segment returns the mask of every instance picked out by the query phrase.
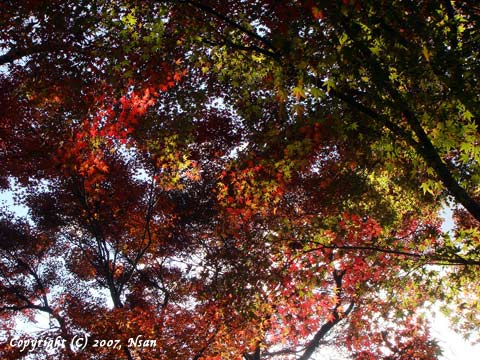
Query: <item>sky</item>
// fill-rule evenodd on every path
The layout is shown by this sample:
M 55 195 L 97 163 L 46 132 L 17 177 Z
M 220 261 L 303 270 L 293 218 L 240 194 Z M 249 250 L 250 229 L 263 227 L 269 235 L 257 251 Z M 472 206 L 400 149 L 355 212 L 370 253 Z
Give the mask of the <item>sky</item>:
M 432 318 L 432 334 L 439 342 L 444 352 L 442 357 L 439 358 L 442 360 L 478 360 L 480 356 L 480 344 L 473 345 L 468 342 L 459 334 L 453 331 L 449 327 L 449 321 L 444 315 L 437 311 Z
M 443 356 L 439 359 L 444 360 L 478 360 L 480 357 L 480 344 L 473 345 L 464 339 L 462 335 L 450 329 L 448 318 L 439 311 L 436 311 L 431 320 L 432 326 L 431 330 L 433 335 L 439 342 L 444 351 Z M 445 219 L 441 229 L 445 232 L 451 232 L 454 226 L 452 216 L 452 211 L 450 207 L 445 207 L 442 213 L 443 218 Z

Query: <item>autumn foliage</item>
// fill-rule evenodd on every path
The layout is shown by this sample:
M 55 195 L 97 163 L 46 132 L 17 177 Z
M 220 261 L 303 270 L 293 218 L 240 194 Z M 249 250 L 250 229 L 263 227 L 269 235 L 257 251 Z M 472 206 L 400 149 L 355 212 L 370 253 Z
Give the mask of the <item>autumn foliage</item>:
M 41 1 L 25 0 L 0 3 L 0 189 L 27 212 L 23 216 L 13 205 L 3 205 L 0 220 L 0 356 L 12 360 L 26 355 L 10 339 L 62 337 L 68 345 L 51 349 L 39 347 L 28 354 L 32 359 L 245 359 L 313 359 L 315 353 L 335 351 L 353 359 L 436 359 L 442 351 L 430 334 L 427 307 L 440 302 L 457 317 L 457 327 L 474 335 L 478 323 L 478 284 L 480 206 L 478 200 L 480 155 L 478 129 L 478 24 L 480 9 L 474 2 L 336 1 Z M 447 199 L 457 209 L 455 234 L 442 233 L 440 212 Z M 90 339 L 82 349 L 69 345 L 83 335 Z M 18 322 L 43 326 L 34 334 Z M 462 300 L 462 288 L 468 289 L 469 297 Z

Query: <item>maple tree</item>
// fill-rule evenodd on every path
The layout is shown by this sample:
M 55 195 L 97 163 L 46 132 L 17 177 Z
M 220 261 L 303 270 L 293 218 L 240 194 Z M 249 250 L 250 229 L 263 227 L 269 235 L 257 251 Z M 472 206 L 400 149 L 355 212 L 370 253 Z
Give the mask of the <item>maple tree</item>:
M 30 210 L 23 220 L 6 208 L 0 222 L 0 314 L 5 335 L 0 346 L 2 358 L 20 358 L 20 349 L 7 342 L 19 332 L 16 321 L 21 318 L 34 323 L 39 312 L 49 316 L 49 325 L 39 336 L 71 339 L 86 333 L 93 339 L 116 340 L 110 346 L 54 349 L 36 348 L 32 358 L 99 359 L 309 359 L 322 346 L 335 345 L 351 357 L 361 359 L 435 359 L 441 350 L 431 337 L 422 309 L 437 298 L 447 299 L 462 328 L 473 331 L 478 323 L 477 296 L 462 299 L 459 287 L 478 295 L 478 188 L 477 69 L 478 8 L 474 2 L 432 2 L 320 1 L 27 1 L 1 3 L 0 108 L 0 189 L 18 191 L 18 201 Z M 456 211 L 457 228 L 454 238 L 441 233 L 439 211 L 446 198 L 464 207 Z M 127 346 L 140 335 L 145 342 Z

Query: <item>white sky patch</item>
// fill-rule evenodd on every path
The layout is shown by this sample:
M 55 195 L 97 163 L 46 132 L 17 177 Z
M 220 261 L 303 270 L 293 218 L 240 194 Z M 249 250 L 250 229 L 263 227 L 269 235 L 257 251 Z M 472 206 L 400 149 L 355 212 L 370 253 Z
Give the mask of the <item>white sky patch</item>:
M 443 350 L 443 355 L 438 359 L 445 360 L 478 360 L 480 352 L 480 344 L 474 345 L 465 340 L 462 335 L 450 329 L 449 320 L 438 310 L 434 312 L 431 321 L 431 335 L 436 338 L 440 346 Z
M 438 359 L 445 360 L 478 360 L 480 355 L 480 344 L 473 345 L 469 342 L 460 334 L 452 330 L 450 327 L 449 319 L 438 310 L 437 308 L 432 315 L 431 322 L 431 333 L 437 340 L 440 346 L 443 350 L 443 355 Z M 449 233 L 452 237 L 453 235 L 454 222 L 452 217 L 453 213 L 451 206 L 445 205 L 441 212 L 441 216 L 445 219 L 441 228 L 443 232 Z
M 452 234 L 453 229 L 454 225 L 453 218 L 453 211 L 451 207 L 447 205 L 445 205 L 442 210 L 440 215 L 444 220 L 443 225 L 442 223 L 441 230 L 444 232 Z
M 14 214 L 16 217 L 21 218 L 26 218 L 28 214 L 28 213 L 29 208 L 15 201 L 14 200 L 14 193 L 11 191 L 1 191 L 0 194 L 0 209 L 2 208 L 6 209 Z

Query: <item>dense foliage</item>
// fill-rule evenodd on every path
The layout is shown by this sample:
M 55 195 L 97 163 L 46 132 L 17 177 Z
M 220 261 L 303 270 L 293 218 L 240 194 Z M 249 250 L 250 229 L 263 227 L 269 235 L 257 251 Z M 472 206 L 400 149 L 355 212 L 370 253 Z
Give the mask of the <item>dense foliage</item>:
M 433 304 L 441 304 L 460 330 L 478 337 L 479 314 L 480 216 L 479 55 L 480 8 L 475 1 L 344 0 L 340 1 L 201 1 L 5 0 L 0 5 L 0 188 L 29 210 L 24 218 L 5 205 L 0 218 L 0 355 L 9 360 L 26 355 L 9 341 L 24 331 L 17 321 L 35 323 L 40 313 L 49 317 L 49 328 L 28 337 L 67 339 L 67 346 L 50 349 L 41 346 L 28 354 L 29 358 L 82 359 L 311 359 L 314 352 L 333 348 L 348 359 L 436 359 L 442 351 L 430 335 L 425 311 Z M 440 213 L 446 205 L 455 208 L 455 230 L 442 234 Z M 71 340 L 86 334 L 91 338 L 84 350 L 69 346 Z M 94 340 L 119 340 L 111 346 L 95 347 Z M 145 341 L 129 347 L 139 335 Z

